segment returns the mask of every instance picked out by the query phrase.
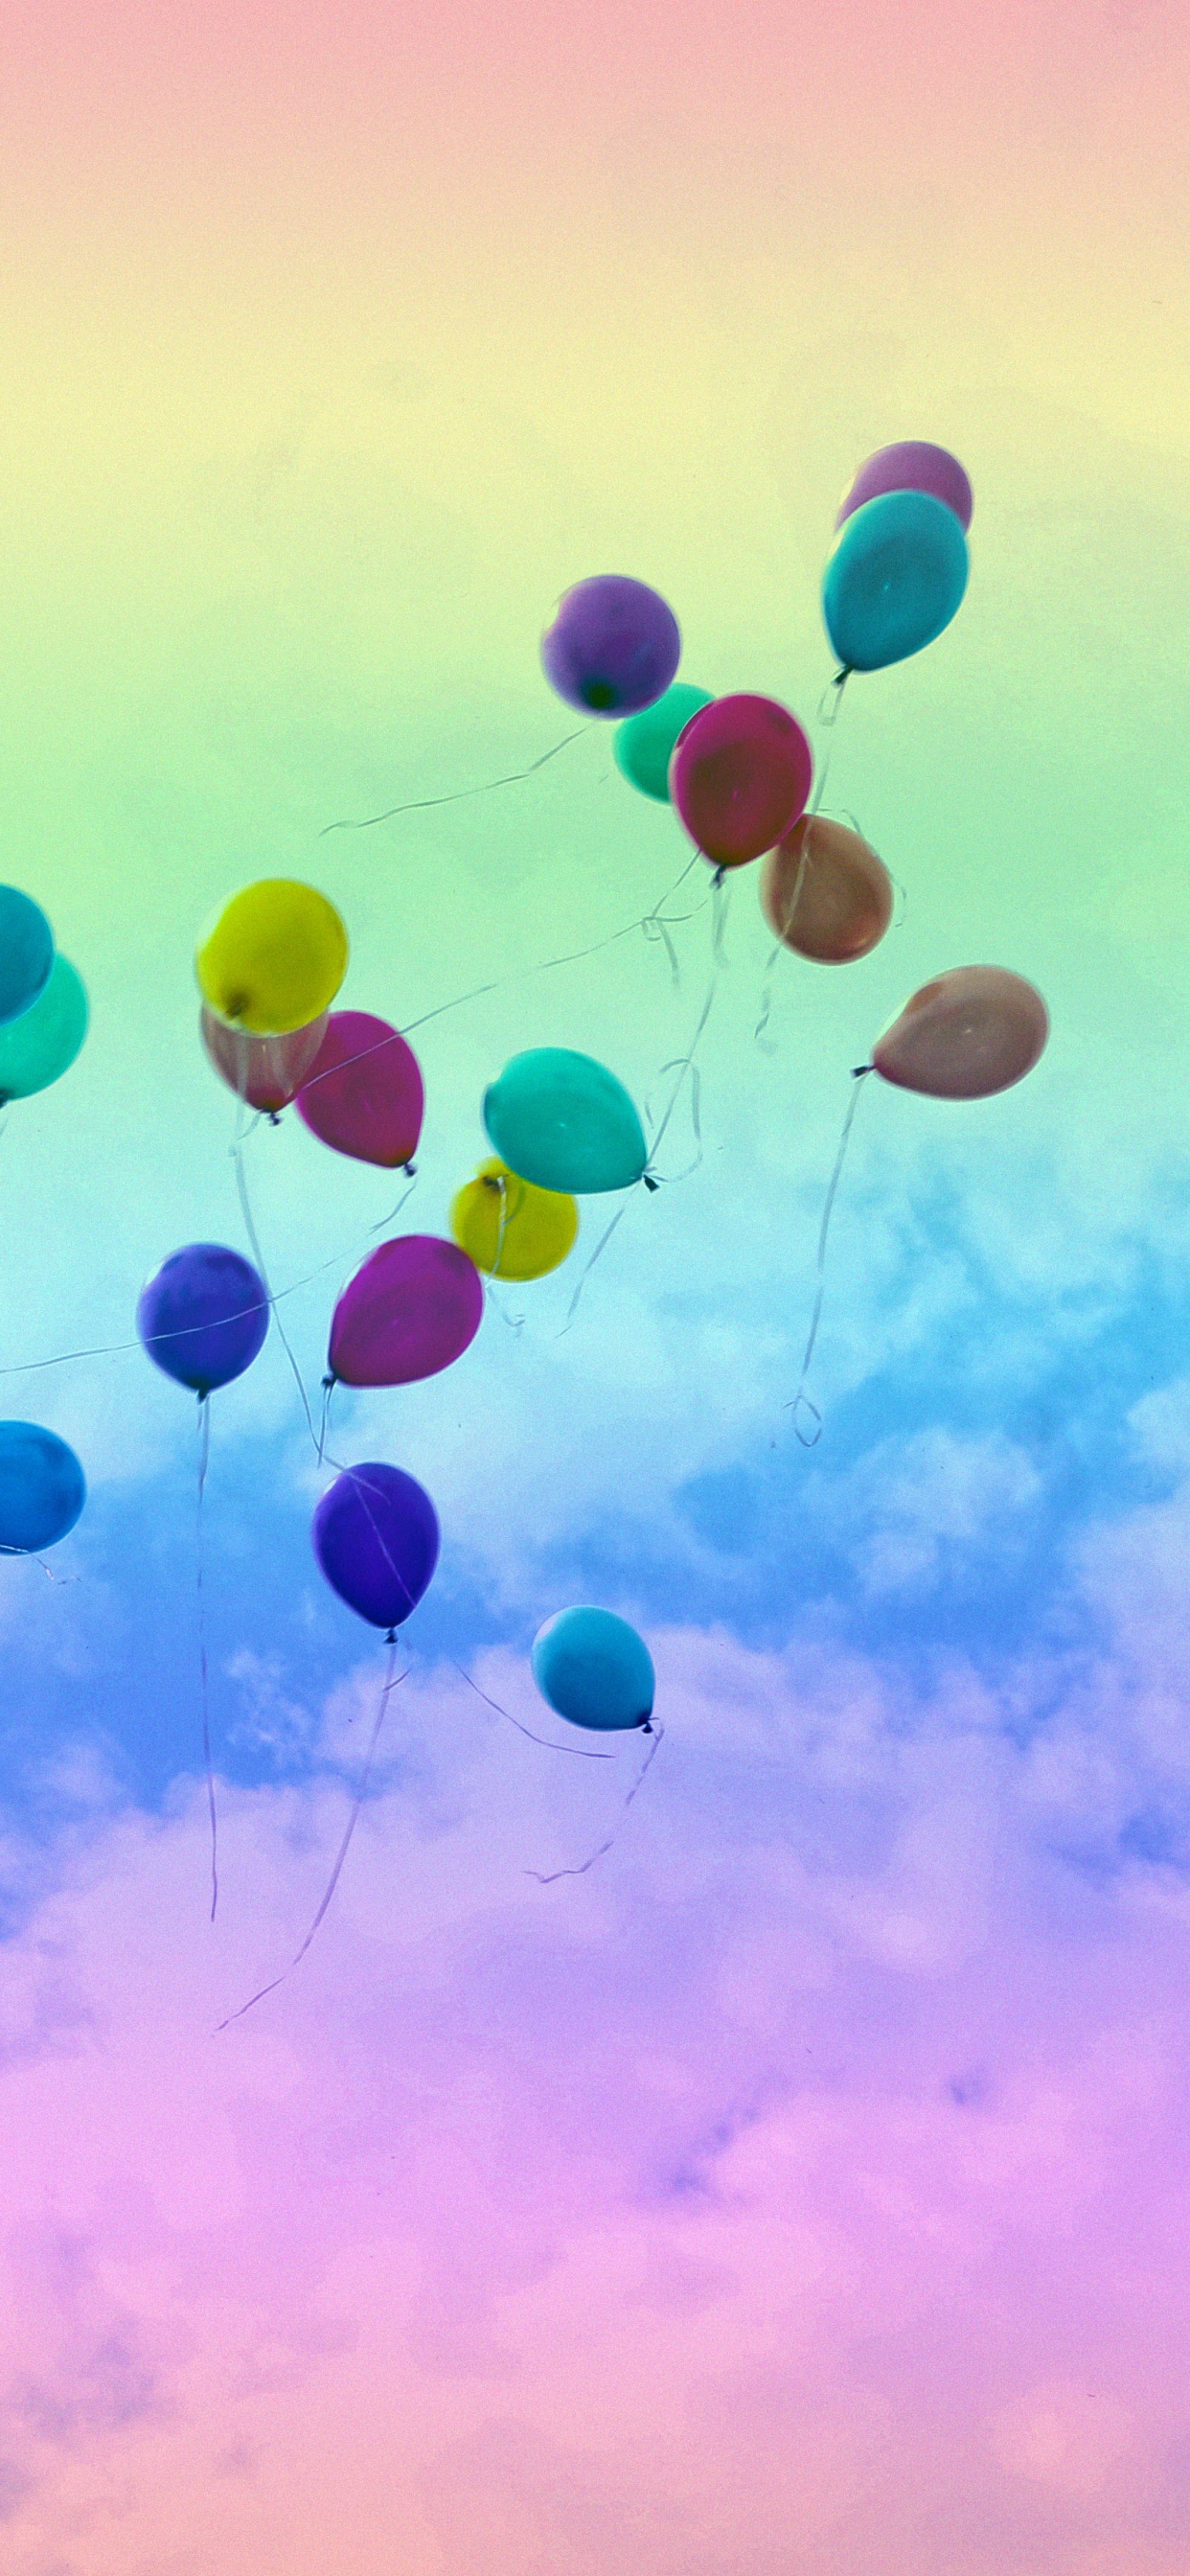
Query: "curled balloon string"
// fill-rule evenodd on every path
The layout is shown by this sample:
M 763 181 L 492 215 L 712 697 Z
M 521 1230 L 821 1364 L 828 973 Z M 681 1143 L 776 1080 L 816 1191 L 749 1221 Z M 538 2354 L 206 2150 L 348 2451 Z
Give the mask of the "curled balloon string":
M 218 1864 L 216 1800 L 210 1724 L 208 1656 L 204 1575 L 204 1504 L 210 1445 L 210 1420 L 209 1397 L 204 1395 L 198 1398 L 198 1454 L 196 1508 L 196 1596 L 202 1739 L 211 1842 L 211 1893 L 210 1920 L 214 1923 L 218 1902 Z
M 543 1738 L 531 1730 L 480 1687 L 462 1665 L 455 1658 L 449 1657 L 452 1667 L 489 1708 L 505 1719 L 529 1740 L 542 1747 L 577 1758 L 605 1761 L 614 1760 L 613 1754 Z
M 323 1465 L 329 1429 L 330 1410 L 336 1382 L 334 1376 L 326 1376 L 323 1381 L 322 1393 L 323 1397 L 321 1419 L 316 1444 L 318 1465 Z
M 525 1872 L 540 1885 L 548 1886 L 563 1878 L 585 1876 L 613 1847 L 619 1831 L 618 1827 L 582 1864 L 545 1873 L 530 1868 Z M 626 1813 L 639 1793 L 664 1738 L 665 1726 L 659 1722 L 655 1729 L 647 1720 L 644 1729 L 652 1738 L 637 1778 L 624 1799 L 622 1813 Z
M 696 1150 L 692 1159 L 679 1172 L 666 1175 L 650 1172 L 650 1186 L 655 1189 L 680 1182 L 691 1176 L 700 1166 L 705 1158 L 701 1127 L 701 1071 L 697 1065 L 689 1065 L 691 1129 Z M 674 1070 L 679 1060 L 675 1059 L 660 1069 L 662 1074 Z
M 526 781 L 582 735 L 597 729 L 592 726 L 584 726 L 575 730 L 529 765 L 526 770 L 446 794 L 405 803 L 368 818 L 333 822 L 320 830 L 318 837 L 325 837 L 336 831 L 370 829 L 401 815 L 429 810 Z
M 76 1575 L 64 1577 L 57 1574 L 44 1558 L 34 1552 L 0 1541 L 0 1556 L 7 1556 L 35 1563 L 51 1582 L 62 1587 L 68 1587 L 79 1582 L 82 1578 Z
M 386 1233 L 389 1227 L 396 1223 L 417 1187 L 417 1175 L 411 1175 L 408 1186 L 392 1210 L 390 1211 L 369 1230 L 373 1233 Z M 411 1166 L 406 1166 L 406 1171 L 411 1171 Z
M 279 1975 L 260 1988 L 243 2004 L 217 2024 L 217 2033 L 225 2030 L 283 1984 L 305 1957 L 331 1905 L 364 1802 L 391 1691 L 407 1678 L 407 1672 L 397 1675 L 395 1671 L 398 1642 L 395 1630 L 389 1633 L 387 1662 L 384 1681 L 368 1747 L 349 1817 L 324 1894 L 304 1939 L 292 1959 Z
M 673 1117 L 686 1078 L 693 1070 L 695 1055 L 709 1018 L 725 962 L 721 942 L 722 925 L 725 920 L 729 893 L 729 889 L 719 896 L 722 906 L 713 947 L 714 963 L 703 1006 L 685 1057 L 677 1060 L 677 1077 L 667 1107 L 651 1140 L 649 1156 L 650 1169 Z
M 819 722 L 826 728 L 832 728 L 837 720 L 846 684 L 852 673 L 852 665 L 842 665 L 822 693 L 817 710 Z
M 804 1447 L 814 1447 L 821 1436 L 823 1416 L 805 1392 L 822 1314 L 826 1250 L 832 1212 L 841 1177 L 852 1127 L 864 1081 L 876 1068 L 868 1064 L 852 1070 L 853 1087 L 825 1200 L 817 1247 L 815 1300 L 797 1393 L 784 1408 L 794 1413 L 794 1426 L 798 1439 Z M 808 1436 L 802 1432 L 798 1416 L 803 1410 L 817 1426 Z

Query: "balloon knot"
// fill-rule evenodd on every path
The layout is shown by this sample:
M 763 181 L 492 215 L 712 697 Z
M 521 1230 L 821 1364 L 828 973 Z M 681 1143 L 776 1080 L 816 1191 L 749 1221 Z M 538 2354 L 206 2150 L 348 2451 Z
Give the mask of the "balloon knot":
M 405 1163 L 404 1168 L 406 1175 L 410 1178 L 416 1177 L 416 1167 L 414 1162 L 410 1159 Z
M 641 1731 L 651 1736 L 654 1731 L 650 1714 L 643 1719 L 640 1723 Z
M 386 1636 L 385 1642 L 390 1645 L 395 1645 L 397 1642 L 397 1631 L 395 1627 L 390 1627 Z
M 642 1176 L 645 1188 L 652 1193 L 657 1191 L 660 1185 L 659 1180 L 646 1171 Z
M 321 1382 L 323 1388 L 329 1390 L 338 1382 L 333 1372 L 324 1376 Z
M 874 1062 L 869 1062 L 863 1065 L 851 1069 L 853 1079 L 860 1079 L 876 1069 Z
M 278 1127 L 280 1123 L 279 1113 L 275 1110 L 271 1110 L 267 1112 L 268 1118 L 268 1123 L 274 1127 Z

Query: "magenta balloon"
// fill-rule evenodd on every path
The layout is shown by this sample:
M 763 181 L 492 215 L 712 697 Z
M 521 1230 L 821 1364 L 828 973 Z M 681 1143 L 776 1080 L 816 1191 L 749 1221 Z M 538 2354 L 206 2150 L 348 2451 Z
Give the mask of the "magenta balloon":
M 927 494 L 951 509 L 965 531 L 969 527 L 973 509 L 972 487 L 964 468 L 950 452 L 929 442 L 903 441 L 881 449 L 860 468 L 837 513 L 836 528 L 869 500 L 893 491 L 908 490 Z
M 298 1113 L 312 1132 L 336 1151 L 389 1169 L 408 1164 L 418 1144 L 424 1109 L 424 1086 L 417 1060 L 404 1038 L 389 1024 L 369 1014 L 349 1011 L 330 1014 L 324 1040 L 297 1098 Z
M 804 811 L 814 771 L 809 741 L 797 720 L 779 701 L 744 693 L 716 698 L 694 715 L 678 737 L 669 764 L 671 798 L 685 828 L 705 857 L 717 867 L 733 867 L 759 858 L 779 841 Z
M 349 1385 L 364 1387 L 406 1384 L 432 1375 L 452 1364 L 467 1349 L 478 1329 L 483 1310 L 483 1286 L 475 1263 L 453 1242 L 429 1236 L 411 1235 L 390 1240 L 371 1254 L 340 1296 L 332 1322 L 328 1359 L 331 1376 Z
M 223 1022 L 204 1003 L 200 1016 L 201 1037 L 209 1060 L 231 1090 L 255 1110 L 275 1115 L 292 1102 L 312 1068 L 326 1034 L 327 1014 L 305 1027 L 278 1035 L 254 1035 Z

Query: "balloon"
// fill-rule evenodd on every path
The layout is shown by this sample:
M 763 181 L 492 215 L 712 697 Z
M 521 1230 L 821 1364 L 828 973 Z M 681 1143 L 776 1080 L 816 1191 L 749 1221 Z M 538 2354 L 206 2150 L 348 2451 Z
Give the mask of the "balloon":
M 62 1539 L 76 1525 L 86 1501 L 86 1484 L 81 1464 L 72 1449 L 51 1431 L 23 1421 L 0 1421 L 0 1553 L 38 1553 Z
M 893 491 L 908 490 L 928 494 L 952 510 L 964 531 L 969 528 L 974 504 L 970 480 L 958 459 L 943 448 L 928 442 L 902 441 L 877 451 L 859 470 L 842 500 L 836 519 L 836 528 L 870 499 Z
M 343 981 L 348 957 L 347 933 L 338 912 L 321 893 L 306 884 L 284 879 L 267 879 L 244 888 L 228 901 L 197 951 L 196 970 L 202 996 L 219 1018 L 260 1035 L 281 1035 L 309 1025 L 328 1009 Z
M 424 1108 L 424 1088 L 418 1061 L 402 1036 L 389 1023 L 364 1012 L 332 1013 L 323 1043 L 298 1097 L 298 1114 L 313 1133 L 336 1151 L 389 1169 L 408 1164 L 418 1144 Z
M 271 1310 L 265 1285 L 254 1266 L 232 1249 L 201 1242 L 184 1248 L 169 1256 L 141 1292 L 136 1317 L 138 1333 L 150 1357 L 170 1377 L 203 1397 L 241 1375 L 259 1353 L 267 1334 Z
M 609 716 L 627 715 L 651 705 L 669 688 L 680 660 L 680 632 L 672 611 L 656 591 L 632 578 L 607 575 L 582 581 L 562 595 L 552 624 L 541 638 L 541 657 L 547 680 L 567 703 L 583 712 Z
M 1012 972 L 992 967 L 969 967 L 944 974 L 916 991 L 873 1048 L 873 1067 L 889 1082 L 937 1098 L 978 1099 L 1002 1091 L 1021 1079 L 1040 1058 L 1050 1030 L 1045 1002 L 1034 986 Z
M 208 1057 L 227 1085 L 254 1110 L 275 1116 L 293 1101 L 317 1057 L 327 1026 L 327 1015 L 323 1012 L 310 1025 L 271 1036 L 252 1036 L 242 1027 L 230 1027 L 203 1004 L 200 1017 L 201 1035 Z
M 475 1179 L 458 1192 L 451 1205 L 450 1222 L 455 1239 L 480 1270 L 513 1281 L 533 1280 L 553 1270 L 568 1256 L 578 1233 L 578 1212 L 573 1196 L 533 1187 L 496 1158 L 484 1163 Z
M 670 801 L 669 764 L 678 736 L 696 713 L 712 702 L 710 693 L 687 683 L 675 682 L 651 705 L 618 725 L 613 740 L 613 754 L 622 773 L 639 791 L 659 801 Z
M 333 1378 L 357 1387 L 390 1386 L 414 1382 L 439 1372 L 457 1360 L 473 1341 L 483 1314 L 483 1291 L 476 1265 L 455 1243 L 426 1235 L 408 1235 L 384 1242 L 368 1257 L 340 1296 L 332 1320 L 328 1365 Z
M 892 917 L 893 885 L 880 859 L 858 833 L 822 816 L 803 818 L 765 858 L 760 883 L 760 900 L 766 920 L 778 938 L 792 951 L 816 962 L 849 962 L 868 954 L 883 936 Z
M 844 522 L 826 566 L 823 583 L 823 614 L 830 642 L 844 670 L 872 671 L 911 656 L 937 638 L 954 617 L 963 597 L 968 575 L 968 550 L 962 526 L 952 510 L 931 495 L 904 490 L 885 493 L 862 504 Z
M 383 1462 L 369 1462 L 341 1473 L 317 1505 L 313 1516 L 312 1541 L 321 1570 L 337 1594 L 362 1617 L 381 1629 L 394 1630 L 411 1614 L 431 1581 L 439 1555 L 440 1531 L 433 1503 L 418 1482 L 399 1469 Z
M 11 1100 L 30 1097 L 60 1079 L 79 1054 L 87 1031 L 89 1014 L 86 990 L 74 967 L 62 956 L 56 954 L 48 980 L 34 1003 L 16 1019 L 0 1025 L 0 1106 Z
M 795 717 L 776 701 L 749 693 L 718 698 L 693 717 L 678 738 L 670 763 L 670 793 L 683 825 L 705 857 L 720 868 L 748 863 L 770 849 L 804 810 L 813 774 L 812 754 L 806 735 Z
M 48 982 L 54 959 L 54 944 L 49 922 L 39 906 L 17 888 L 0 885 L 0 1026 L 17 1018 L 34 1004 Z
M 621 1190 L 641 1179 L 649 1155 L 639 1116 L 627 1092 L 608 1070 L 589 1056 L 563 1049 L 545 1048 L 522 1052 L 509 1060 L 498 1080 L 485 1093 L 482 1118 L 495 1150 L 517 1176 L 544 1190 L 581 1195 Z
M 627 1621 L 599 1607 L 573 1607 L 557 1614 L 540 1629 L 531 1650 L 532 1671 L 539 1691 L 554 1711 L 576 1725 L 607 1731 L 641 1727 L 650 1719 L 654 1703 L 656 1674 L 645 1643 Z

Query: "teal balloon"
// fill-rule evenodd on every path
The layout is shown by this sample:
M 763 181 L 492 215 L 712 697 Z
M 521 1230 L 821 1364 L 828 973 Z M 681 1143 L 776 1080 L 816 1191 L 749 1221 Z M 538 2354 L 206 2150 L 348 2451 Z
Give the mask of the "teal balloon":
M 915 654 L 938 637 L 956 614 L 967 584 L 969 560 L 966 536 L 955 512 L 929 494 L 904 490 L 879 495 L 855 511 L 844 522 L 826 566 L 823 583 L 823 613 L 829 639 L 841 665 L 847 670 L 874 671 Z
M 11 1100 L 30 1097 L 58 1080 L 79 1054 L 87 1032 L 89 1012 L 86 990 L 75 968 L 60 954 L 55 957 L 48 982 L 34 1004 L 18 1018 L 0 1026 L 0 1106 Z
M 623 775 L 641 792 L 659 801 L 670 801 L 669 762 L 679 735 L 694 715 L 711 702 L 711 694 L 688 683 L 676 682 L 651 705 L 617 725 L 613 739 L 614 758 Z
M 54 944 L 49 922 L 39 906 L 17 888 L 0 885 L 0 1026 L 16 1018 L 33 1004 L 48 983 L 54 959 Z
M 540 1629 L 530 1653 L 536 1686 L 552 1709 L 571 1723 L 594 1730 L 609 1731 L 642 1727 L 651 1717 L 656 1692 L 653 1662 L 641 1637 L 627 1621 L 604 1609 L 584 1606 L 561 1611 Z
M 530 1050 L 514 1056 L 484 1096 L 483 1119 L 493 1147 L 513 1173 L 534 1186 L 575 1196 L 623 1190 L 641 1179 L 649 1155 L 640 1119 L 629 1095 L 611 1072 L 589 1056 L 564 1049 Z
M 38 1553 L 67 1535 L 80 1517 L 86 1498 L 86 1483 L 80 1463 L 72 1449 L 50 1430 L 22 1421 L 0 1421 L 0 1554 Z

